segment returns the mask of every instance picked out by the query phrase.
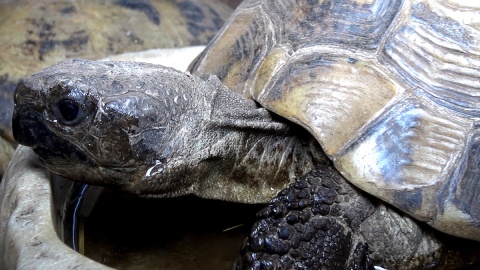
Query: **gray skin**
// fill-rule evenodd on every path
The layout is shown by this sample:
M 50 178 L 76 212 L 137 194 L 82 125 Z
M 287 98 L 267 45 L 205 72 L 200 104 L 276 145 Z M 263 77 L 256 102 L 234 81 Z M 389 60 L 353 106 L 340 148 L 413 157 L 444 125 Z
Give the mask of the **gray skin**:
M 448 269 L 469 264 L 480 259 L 480 243 L 448 236 L 418 222 L 356 188 L 346 181 L 333 167 L 314 138 L 303 129 L 267 111 L 255 102 L 229 90 L 214 76 L 197 77 L 168 68 L 148 64 L 124 62 L 96 62 L 81 60 L 69 60 L 55 65 L 22 80 L 16 89 L 13 122 L 14 137 L 21 144 L 31 147 L 42 160 L 48 169 L 67 178 L 93 184 L 112 186 L 147 197 L 168 197 L 194 194 L 200 197 L 248 203 L 265 203 L 274 197 L 262 211 L 235 264 L 236 269 L 371 269 L 373 264 L 392 269 Z
M 0 92 L 0 179 L 8 165 L 16 146 L 12 133 L 11 121 L 13 110 L 13 92 L 20 79 L 64 59 L 75 57 L 90 59 L 99 59 L 126 52 L 134 52 L 157 48 L 170 48 L 206 44 L 220 28 L 239 1 L 195 0 L 166 0 L 141 1 L 119 0 L 89 1 L 50 1 L 20 0 L 18 1 L 0 1 Z

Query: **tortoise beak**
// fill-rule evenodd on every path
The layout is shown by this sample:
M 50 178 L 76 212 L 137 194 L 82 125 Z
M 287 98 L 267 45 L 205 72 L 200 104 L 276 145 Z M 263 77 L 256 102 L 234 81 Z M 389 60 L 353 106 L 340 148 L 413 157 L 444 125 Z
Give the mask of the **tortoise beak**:
M 15 105 L 14 113 L 12 119 L 12 126 L 14 138 L 18 143 L 32 148 L 39 157 L 45 162 L 51 164 L 64 164 L 64 161 L 73 159 L 77 162 L 88 162 L 87 157 L 72 144 L 68 141 L 62 138 L 57 136 L 49 129 L 45 123 L 42 112 L 36 109 L 31 104 L 27 104 Z
M 41 114 L 37 111 L 26 105 L 20 105 L 15 107 L 14 112 L 12 119 L 12 126 L 14 139 L 20 144 L 30 147 L 32 147 L 42 140 L 42 134 L 45 135 L 43 131 L 48 130 L 44 123 Z
M 12 118 L 12 130 L 14 139 L 20 144 L 30 147 L 36 146 L 42 140 L 41 136 L 48 130 L 45 125 L 42 114 L 43 110 L 43 99 L 41 91 L 36 91 L 30 88 L 25 85 L 25 79 L 20 81 L 15 90 L 14 97 L 14 108 Z

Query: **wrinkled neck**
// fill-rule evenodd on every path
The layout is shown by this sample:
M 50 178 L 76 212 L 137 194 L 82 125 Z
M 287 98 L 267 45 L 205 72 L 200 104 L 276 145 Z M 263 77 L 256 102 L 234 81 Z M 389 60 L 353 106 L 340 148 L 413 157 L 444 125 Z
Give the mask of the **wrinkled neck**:
M 225 147 L 231 152 L 221 151 L 216 152 L 220 158 L 218 162 L 212 161 L 218 169 L 210 170 L 206 181 L 199 182 L 197 188 L 194 193 L 203 197 L 253 203 L 259 203 L 266 202 L 275 196 L 280 191 L 287 187 L 295 178 L 303 175 L 327 160 L 315 139 L 302 128 L 285 126 L 283 130 L 275 132 L 268 130 L 245 130 L 234 135 L 236 143 L 228 138 L 224 138 L 227 143 Z
M 279 117 L 272 114 L 252 100 L 245 99 L 225 88 L 225 90 L 219 90 L 214 99 L 210 118 L 206 123 L 204 130 L 199 137 L 199 144 L 207 142 L 210 146 L 206 152 L 207 156 L 198 165 L 205 173 L 201 180 L 194 185 L 193 192 L 202 197 L 254 203 L 265 202 L 274 197 L 276 193 L 285 188 L 288 184 L 293 182 L 295 177 L 303 175 L 321 163 L 326 163 L 327 159 L 317 141 L 304 129 Z
M 224 87 L 216 77 L 211 76 L 201 79 L 195 90 L 187 93 L 192 95 L 185 100 L 192 101 L 182 112 L 182 118 L 172 122 L 172 127 L 167 131 L 168 137 L 162 147 L 161 153 L 170 153 L 166 157 L 158 161 L 152 160 L 139 169 L 132 181 L 125 182 L 124 188 L 145 196 L 166 197 L 193 194 L 205 198 L 252 203 L 265 203 L 292 182 L 296 176 L 301 176 L 327 160 L 316 140 L 305 130 L 279 117 L 272 114 L 252 100 L 246 99 Z

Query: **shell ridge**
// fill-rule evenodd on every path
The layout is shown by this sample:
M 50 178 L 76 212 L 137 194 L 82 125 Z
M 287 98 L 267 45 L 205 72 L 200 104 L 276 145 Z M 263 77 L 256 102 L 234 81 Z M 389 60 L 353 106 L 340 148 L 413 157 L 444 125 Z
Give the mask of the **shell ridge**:
M 419 85 L 434 96 L 438 103 L 457 111 L 462 111 L 467 114 L 474 115 L 480 115 L 479 109 L 474 109 L 480 107 L 480 98 L 478 94 L 480 90 L 480 84 L 478 80 L 480 76 L 480 60 L 478 54 L 480 42 L 469 37 L 473 34 L 466 34 L 474 30 L 465 26 L 462 33 L 456 34 L 448 30 L 437 31 L 438 26 L 433 26 L 431 20 L 441 16 L 432 11 L 426 12 L 424 7 L 414 7 L 407 22 L 402 24 L 394 33 L 389 36 L 381 53 L 381 58 L 391 66 L 389 70 L 398 76 L 402 77 L 412 85 Z M 459 28 L 458 23 L 449 18 L 442 17 L 441 26 Z M 469 58 L 465 57 L 468 52 Z
M 480 183 L 476 175 L 480 174 L 480 170 L 476 169 L 480 164 L 480 136 L 479 131 L 480 123 L 478 120 L 472 124 L 469 132 L 475 134 L 467 139 L 465 149 L 470 149 L 465 152 L 464 150 L 458 158 L 458 162 L 453 162 L 450 164 L 458 164 L 458 166 L 451 166 L 450 172 L 447 178 L 448 180 L 439 192 L 437 199 L 437 205 L 440 215 L 445 215 L 448 207 L 454 207 L 458 210 L 470 216 L 471 222 L 480 227 L 480 219 L 476 219 L 473 217 L 478 217 L 480 213 L 480 208 L 477 203 L 480 199 Z

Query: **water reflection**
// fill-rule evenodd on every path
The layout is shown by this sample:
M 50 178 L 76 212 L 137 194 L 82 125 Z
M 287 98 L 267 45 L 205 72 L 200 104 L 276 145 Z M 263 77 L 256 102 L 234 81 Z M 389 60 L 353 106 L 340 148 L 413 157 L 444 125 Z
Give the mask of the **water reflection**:
M 262 205 L 249 205 L 201 199 L 192 196 L 164 199 L 145 199 L 121 192 L 105 189 L 100 192 L 97 188 L 90 190 L 79 184 L 74 184 L 69 194 L 70 198 L 65 205 L 65 214 L 63 219 L 64 241 L 89 258 L 115 268 L 124 269 L 230 269 L 254 221 L 256 212 L 261 209 Z

